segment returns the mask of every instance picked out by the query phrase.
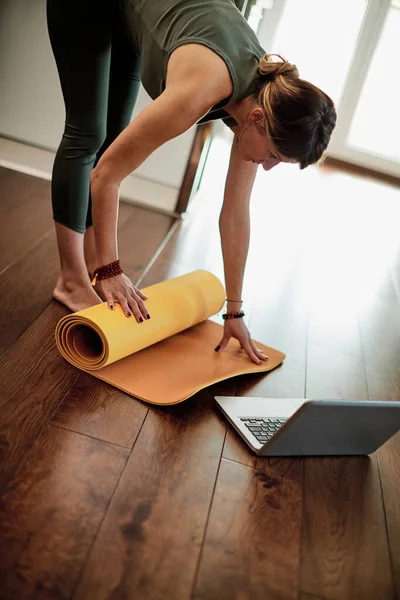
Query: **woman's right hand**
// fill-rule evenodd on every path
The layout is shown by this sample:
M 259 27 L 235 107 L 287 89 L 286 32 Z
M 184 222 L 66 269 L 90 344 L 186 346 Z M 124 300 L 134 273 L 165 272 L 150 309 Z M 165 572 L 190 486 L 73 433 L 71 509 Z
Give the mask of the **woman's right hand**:
M 121 306 L 126 316 L 130 318 L 133 314 L 138 322 L 143 322 L 144 319 L 149 319 L 151 318 L 144 302 L 149 297 L 132 284 L 130 280 L 124 273 L 116 276 L 96 281 L 96 287 L 107 303 L 110 309 L 114 309 L 114 302 L 118 302 Z

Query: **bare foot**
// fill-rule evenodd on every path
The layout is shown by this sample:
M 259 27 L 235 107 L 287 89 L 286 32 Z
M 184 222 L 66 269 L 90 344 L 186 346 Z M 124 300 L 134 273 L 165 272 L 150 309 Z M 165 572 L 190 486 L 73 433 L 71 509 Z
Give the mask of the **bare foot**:
M 55 288 L 53 291 L 53 298 L 68 307 L 73 313 L 95 305 L 102 303 L 102 301 L 88 281 L 86 285 L 80 285 L 76 283 L 66 283 L 60 275 Z

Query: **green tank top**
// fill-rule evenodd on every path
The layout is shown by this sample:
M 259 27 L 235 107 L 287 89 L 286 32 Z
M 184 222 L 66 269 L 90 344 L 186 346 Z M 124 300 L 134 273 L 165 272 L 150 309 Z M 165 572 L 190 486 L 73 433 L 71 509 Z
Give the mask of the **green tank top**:
M 232 0 L 123 0 L 124 15 L 128 30 L 136 51 L 141 57 L 141 78 L 143 86 L 152 99 L 156 98 L 164 91 L 168 60 L 172 52 L 181 45 L 195 43 L 204 45 L 214 51 L 225 61 L 233 83 L 233 94 L 216 105 L 198 122 L 201 123 L 220 118 L 229 126 L 236 125 L 235 120 L 223 109 L 251 94 L 258 76 L 258 60 L 265 54 L 265 50 L 261 47 L 255 34 Z

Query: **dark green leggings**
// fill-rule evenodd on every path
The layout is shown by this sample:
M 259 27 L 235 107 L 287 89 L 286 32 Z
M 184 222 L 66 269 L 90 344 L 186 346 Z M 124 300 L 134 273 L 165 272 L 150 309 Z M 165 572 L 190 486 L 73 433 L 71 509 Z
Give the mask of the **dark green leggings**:
M 90 189 L 90 173 L 103 153 L 130 121 L 140 85 L 140 59 L 129 39 L 120 16 L 120 0 L 47 0 L 47 19 L 49 35 L 59 74 L 66 112 L 65 129 L 54 162 L 52 178 L 52 203 L 54 220 L 82 234 L 92 223 Z

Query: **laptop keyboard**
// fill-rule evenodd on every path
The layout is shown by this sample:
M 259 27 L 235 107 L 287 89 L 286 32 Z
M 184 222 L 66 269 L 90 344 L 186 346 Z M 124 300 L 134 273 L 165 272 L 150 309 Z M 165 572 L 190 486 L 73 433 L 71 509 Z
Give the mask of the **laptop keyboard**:
M 288 418 L 271 418 L 249 417 L 239 417 L 240 419 L 246 426 L 254 436 L 261 443 L 265 443 L 270 440 L 275 433 L 284 425 Z

